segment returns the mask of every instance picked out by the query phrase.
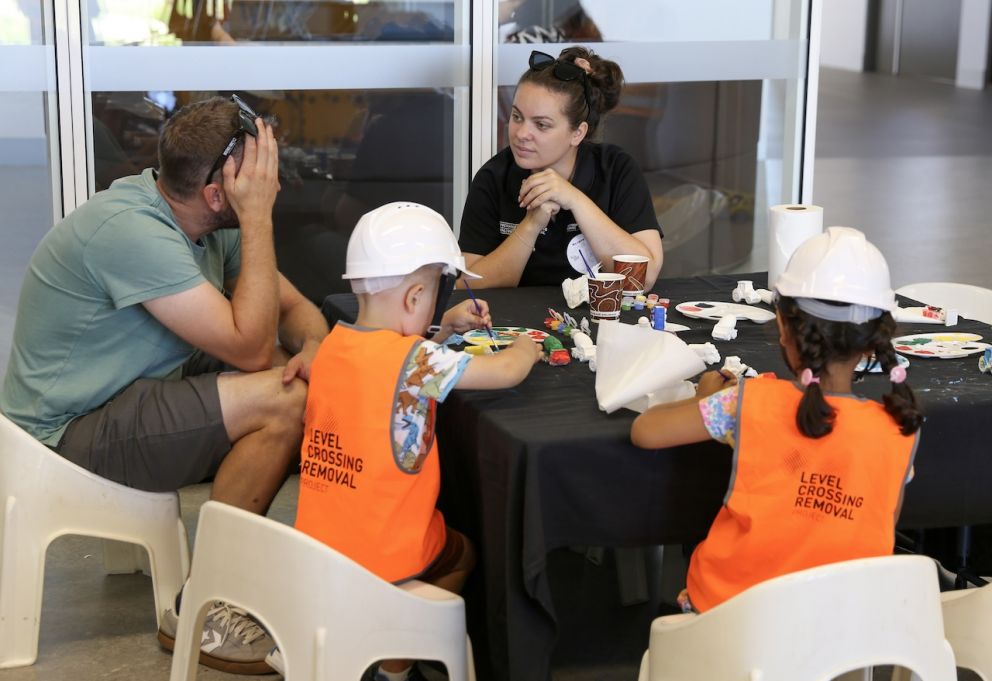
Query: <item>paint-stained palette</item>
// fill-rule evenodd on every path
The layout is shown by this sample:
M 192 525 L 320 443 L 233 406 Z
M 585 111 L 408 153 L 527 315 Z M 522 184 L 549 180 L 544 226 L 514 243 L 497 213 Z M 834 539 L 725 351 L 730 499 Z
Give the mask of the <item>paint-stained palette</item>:
M 959 358 L 981 353 L 992 346 L 986 343 L 981 342 L 982 336 L 969 333 L 945 332 L 941 333 L 914 334 L 895 338 L 892 342 L 895 350 L 900 353 L 917 357 L 947 359 Z
M 546 331 L 522 327 L 493 327 L 492 331 L 498 345 L 502 347 L 513 343 L 519 335 L 528 335 L 537 343 L 542 343 L 549 335 Z M 481 346 L 492 346 L 492 340 L 485 329 L 475 329 L 462 334 L 465 341 L 470 344 Z
M 765 323 L 774 319 L 776 314 L 766 309 L 742 304 L 708 301 L 691 301 L 678 304 L 675 309 L 687 317 L 705 319 L 717 321 L 728 315 L 735 315 L 738 320 L 746 319 L 761 324 Z

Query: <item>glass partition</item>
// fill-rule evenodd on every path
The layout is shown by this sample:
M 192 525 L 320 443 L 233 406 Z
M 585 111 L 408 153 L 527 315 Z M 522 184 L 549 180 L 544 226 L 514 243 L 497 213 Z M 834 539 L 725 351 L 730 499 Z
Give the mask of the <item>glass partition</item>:
M 675 0 L 627 0 L 621 13 L 610 0 L 500 0 L 498 7 L 497 113 L 496 148 L 506 146 L 506 124 L 516 82 L 526 68 L 529 52 L 536 48 L 556 55 L 567 44 L 588 44 L 599 54 L 620 63 L 627 83 L 619 105 L 601 126 L 600 139 L 621 146 L 638 161 L 651 189 L 657 216 L 664 232 L 665 261 L 662 278 L 716 272 L 765 270 L 767 206 L 799 200 L 810 4 L 807 0 L 759 0 L 743 3 L 732 0 L 692 3 Z
M 59 157 L 52 3 L 38 0 L 0 0 L 0 127 L 0 230 L 5 244 L 0 251 L 0 344 L 0 376 L 4 372 L 8 359 L 17 301 L 25 268 L 38 242 L 62 212 Z
M 373 2 L 202 0 L 91 1 L 84 22 L 89 34 L 86 63 L 90 128 L 90 190 L 98 191 L 117 178 L 156 164 L 156 139 L 164 121 L 186 102 L 236 91 L 258 111 L 273 117 L 279 142 L 282 188 L 275 209 L 277 254 L 281 270 L 310 298 L 319 303 L 328 293 L 349 290 L 342 278 L 346 243 L 359 215 L 388 201 L 409 200 L 427 204 L 456 224 L 467 183 L 469 49 L 466 11 L 461 2 Z

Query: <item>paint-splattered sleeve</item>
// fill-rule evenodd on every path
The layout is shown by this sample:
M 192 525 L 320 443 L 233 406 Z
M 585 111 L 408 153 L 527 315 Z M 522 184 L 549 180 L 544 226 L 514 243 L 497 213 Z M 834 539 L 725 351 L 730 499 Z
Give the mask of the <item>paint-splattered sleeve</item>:
M 737 421 L 739 390 L 738 386 L 734 385 L 699 401 L 699 407 L 705 427 L 713 439 L 727 444 L 735 447 L 738 427 Z

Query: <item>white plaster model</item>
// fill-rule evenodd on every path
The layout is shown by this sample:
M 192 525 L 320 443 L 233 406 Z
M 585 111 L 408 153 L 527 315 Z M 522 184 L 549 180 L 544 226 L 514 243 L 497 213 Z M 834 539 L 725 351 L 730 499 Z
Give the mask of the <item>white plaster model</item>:
M 774 293 L 767 289 L 756 289 L 755 292 L 759 297 L 761 302 L 767 305 L 771 306 L 774 301 Z
M 572 357 L 581 362 L 592 361 L 596 355 L 596 347 L 593 343 L 591 338 L 586 334 L 580 331 L 577 331 L 572 334 L 572 339 L 575 344 L 571 351 Z
M 707 342 L 700 344 L 689 344 L 689 348 L 693 350 L 706 364 L 713 364 L 719 362 L 721 358 L 720 354 L 715 345 L 711 343 Z
M 588 303 L 588 277 L 584 275 L 573 279 L 565 279 L 562 283 L 562 290 L 567 304 L 572 310 L 583 303 Z
M 752 377 L 757 376 L 757 372 L 752 368 L 742 362 L 739 356 L 727 356 L 721 371 L 726 371 L 732 373 L 739 379 L 742 377 Z
M 650 328 L 650 320 L 646 317 L 640 317 L 637 322 L 637 326 L 645 328 Z
M 749 304 L 754 304 L 760 301 L 760 295 L 754 290 L 752 281 L 748 280 L 738 281 L 738 285 L 732 292 L 732 297 L 733 301 L 739 303 L 743 301 Z
M 736 315 L 730 314 L 721 318 L 714 327 L 711 335 L 714 340 L 723 340 L 727 341 L 736 339 L 737 335 L 736 323 L 737 319 Z

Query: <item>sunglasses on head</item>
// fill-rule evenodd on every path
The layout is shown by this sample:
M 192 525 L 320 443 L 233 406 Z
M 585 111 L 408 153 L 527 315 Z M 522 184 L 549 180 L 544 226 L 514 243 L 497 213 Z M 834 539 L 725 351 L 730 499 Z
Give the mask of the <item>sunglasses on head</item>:
M 257 138 L 258 130 L 254 120 L 259 117 L 251 107 L 235 94 L 231 94 L 231 100 L 239 106 L 238 117 L 238 128 L 212 166 L 206 177 L 205 186 L 209 185 L 213 175 L 226 161 L 233 152 L 239 140 L 246 134 Z
M 531 70 L 540 71 L 554 65 L 553 75 L 560 80 L 565 81 L 572 81 L 578 79 L 585 79 L 586 73 L 582 68 L 571 62 L 562 61 L 548 54 L 536 50 L 531 52 L 529 60 L 529 66 Z
M 558 80 L 569 82 L 577 80 L 581 82 L 585 101 L 588 112 L 592 111 L 588 90 L 587 74 L 585 70 L 571 62 L 563 61 L 548 54 L 534 50 L 530 54 L 529 63 L 530 70 L 541 71 L 553 66 L 553 74 Z

